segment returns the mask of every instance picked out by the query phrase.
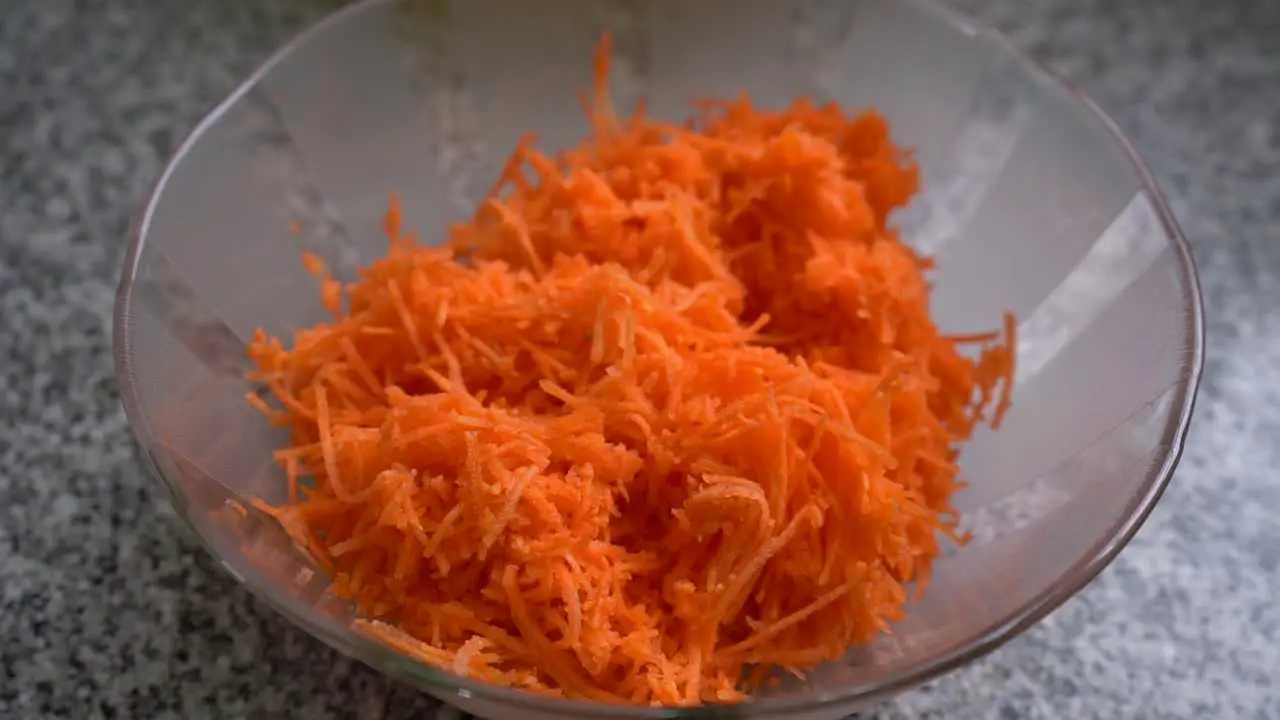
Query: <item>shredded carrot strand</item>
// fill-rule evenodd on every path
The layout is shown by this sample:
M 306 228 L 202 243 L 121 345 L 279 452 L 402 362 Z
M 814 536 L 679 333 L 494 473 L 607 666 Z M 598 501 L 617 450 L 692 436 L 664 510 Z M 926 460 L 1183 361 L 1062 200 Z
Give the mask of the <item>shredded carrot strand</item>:
M 249 347 L 254 379 L 274 400 L 247 397 L 270 421 L 290 427 L 293 441 L 275 456 L 286 470 L 289 500 L 269 511 L 332 578 L 331 592 L 356 602 L 360 630 L 412 657 L 461 675 L 540 693 L 610 702 L 679 705 L 740 700 L 775 667 L 796 674 L 874 639 L 906 612 L 911 587 L 922 592 L 943 537 L 960 542 L 951 496 L 962 485 L 956 465 L 960 445 L 980 422 L 998 425 L 1010 404 L 1016 325 L 1011 315 L 996 332 L 946 336 L 930 321 L 927 274 L 933 265 L 901 242 L 888 220 L 918 189 L 913 157 L 893 144 L 884 118 L 800 99 L 778 112 L 755 107 L 747 97 L 703 102 L 684 126 L 615 113 L 608 93 L 608 38 L 595 56 L 596 78 L 586 106 L 593 130 L 581 144 L 551 159 L 523 137 L 474 217 L 451 227 L 445 247 L 419 246 L 393 195 L 384 222 L 390 251 L 346 286 L 335 283 L 318 257 L 304 257 L 333 319 L 296 332 L 290 343 L 258 331 Z

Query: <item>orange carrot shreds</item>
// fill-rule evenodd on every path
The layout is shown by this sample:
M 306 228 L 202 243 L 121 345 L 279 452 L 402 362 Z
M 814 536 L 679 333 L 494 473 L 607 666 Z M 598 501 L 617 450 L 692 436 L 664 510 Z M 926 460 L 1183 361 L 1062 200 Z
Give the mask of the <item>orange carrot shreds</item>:
M 958 539 L 953 507 L 959 447 L 980 421 L 997 423 L 1009 405 L 1014 321 L 989 334 L 944 336 L 930 319 L 926 259 L 916 255 L 886 222 L 916 191 L 917 173 L 910 154 L 893 145 L 884 119 L 799 100 L 782 110 L 757 109 L 747 98 L 701 102 L 695 119 L 683 125 L 615 115 L 607 95 L 608 45 L 601 45 L 594 95 L 585 102 L 594 131 L 578 146 L 553 158 L 523 138 L 473 219 L 451 227 L 446 248 L 418 246 L 393 196 L 384 225 L 390 251 L 340 286 L 317 258 L 306 258 L 333 318 L 284 340 L 259 332 L 250 345 L 253 381 L 268 389 L 272 403 L 249 397 L 269 420 L 290 427 L 293 441 L 276 454 L 289 479 L 289 502 L 267 509 L 332 578 L 332 592 L 357 604 L 362 631 L 417 659 L 478 680 L 578 699 L 671 706 L 739 700 L 775 668 L 797 673 L 875 638 L 906 613 L 909 591 L 922 592 L 943 538 Z

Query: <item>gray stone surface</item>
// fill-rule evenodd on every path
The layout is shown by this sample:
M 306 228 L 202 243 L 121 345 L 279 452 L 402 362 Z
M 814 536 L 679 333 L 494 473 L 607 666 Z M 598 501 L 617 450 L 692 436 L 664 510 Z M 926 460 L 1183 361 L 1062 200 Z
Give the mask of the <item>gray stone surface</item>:
M 437 705 L 314 642 L 243 591 L 175 528 L 160 495 L 135 461 L 111 375 L 109 328 L 112 297 L 128 224 L 167 153 L 204 112 L 275 46 L 336 3 L 326 0 L 7 0 L 0 8 L 0 322 L 0 623 L 0 718 L 434 718 Z M 1280 94 L 1280 3 L 1245 0 L 969 0 L 965 3 L 1080 84 L 1114 115 L 1155 168 L 1197 252 L 1208 302 L 1210 359 L 1186 458 L 1170 492 L 1132 546 L 1095 583 L 1042 624 L 989 657 L 880 708 L 876 718 L 1280 718 L 1280 538 L 1280 488 L 1273 471 L 1280 462 L 1280 286 Z

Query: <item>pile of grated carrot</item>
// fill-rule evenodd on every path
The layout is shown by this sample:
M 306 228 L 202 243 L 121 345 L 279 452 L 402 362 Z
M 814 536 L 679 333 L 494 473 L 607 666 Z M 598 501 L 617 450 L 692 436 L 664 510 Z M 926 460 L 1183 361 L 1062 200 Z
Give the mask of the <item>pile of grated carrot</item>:
M 608 38 L 598 48 L 589 138 L 553 158 L 523 140 L 472 220 L 451 227 L 445 247 L 422 247 L 404 226 L 394 196 L 385 220 L 390 251 L 347 285 L 334 280 L 317 257 L 307 257 L 333 321 L 297 331 L 290 343 L 258 332 L 249 352 L 273 401 L 249 397 L 274 422 L 292 429 L 292 444 L 276 453 L 288 476 L 289 501 L 277 507 L 261 503 L 333 579 L 332 592 L 357 603 L 360 629 L 421 660 L 478 680 L 577 699 L 667 705 L 739 700 L 775 668 L 801 672 L 875 638 L 903 614 L 911 586 L 923 591 L 942 536 L 960 542 L 950 498 L 957 487 L 957 447 L 980 421 L 997 423 L 1010 402 L 1013 320 L 991 334 L 948 338 L 929 320 L 927 261 L 901 242 L 886 219 L 917 190 L 917 169 L 874 111 L 853 116 L 801 99 L 781 111 L 764 111 L 744 99 L 698 103 L 697 117 L 680 126 L 614 112 L 607 90 Z

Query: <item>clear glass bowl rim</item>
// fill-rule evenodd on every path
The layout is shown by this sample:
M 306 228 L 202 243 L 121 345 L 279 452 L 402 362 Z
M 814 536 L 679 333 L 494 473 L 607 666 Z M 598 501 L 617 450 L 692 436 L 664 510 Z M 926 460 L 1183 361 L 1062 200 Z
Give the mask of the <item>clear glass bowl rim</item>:
M 620 706 L 545 697 L 467 679 L 406 658 L 398 658 L 397 668 L 388 667 L 389 649 L 359 637 L 333 639 L 330 631 L 295 613 L 273 598 L 268 586 L 236 576 L 250 591 L 310 634 L 380 670 L 443 697 L 452 693 L 515 709 L 582 717 L 711 717 L 740 710 L 751 715 L 788 715 L 818 711 L 831 706 L 876 702 L 925 683 L 991 653 L 1050 614 L 1105 569 L 1143 525 L 1167 487 L 1182 455 L 1204 366 L 1205 344 L 1203 297 L 1190 245 L 1180 228 L 1149 167 L 1113 120 L 1089 97 L 1063 77 L 1016 46 L 1009 37 L 955 9 L 931 0 L 894 0 L 908 4 L 980 42 L 988 44 L 1013 59 L 1051 91 L 1067 94 L 1110 134 L 1140 179 L 1143 191 L 1153 205 L 1178 267 L 1189 358 L 1174 388 L 1173 405 L 1162 433 L 1163 461 L 1153 467 L 1119 519 L 1081 559 L 1048 588 L 999 621 L 934 656 L 920 660 L 875 682 L 811 695 L 750 699 L 739 705 L 674 708 Z M 129 330 L 133 292 L 154 213 L 170 177 L 201 137 L 278 65 L 314 37 L 356 15 L 397 0 L 361 0 L 324 17 L 283 45 L 209 112 L 184 139 L 155 182 L 131 233 L 115 301 L 113 320 L 114 366 L 125 414 L 142 453 L 147 456 L 157 443 L 145 418 L 132 364 Z M 146 465 L 177 501 L 183 493 L 148 457 Z M 193 527 L 205 548 L 216 556 L 215 548 Z

